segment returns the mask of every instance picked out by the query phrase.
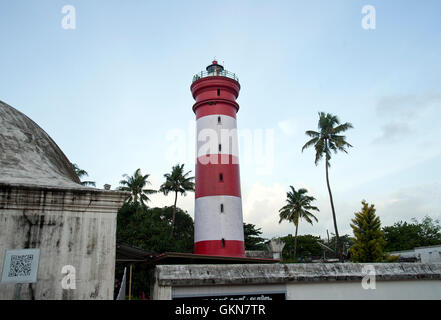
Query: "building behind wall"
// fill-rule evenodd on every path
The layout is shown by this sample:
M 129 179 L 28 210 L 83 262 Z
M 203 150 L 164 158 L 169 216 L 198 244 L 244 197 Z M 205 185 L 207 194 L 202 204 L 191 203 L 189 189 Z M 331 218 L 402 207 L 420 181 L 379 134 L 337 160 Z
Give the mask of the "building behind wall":
M 417 247 L 412 250 L 398 251 L 388 253 L 393 256 L 399 256 L 399 259 L 403 261 L 412 261 L 424 263 L 441 263 L 441 245 L 435 245 L 433 246 Z
M 0 101 L 0 267 L 4 265 L 5 251 L 10 250 L 29 249 L 33 248 L 40 249 L 39 265 L 36 284 L 22 284 L 19 297 L 16 290 L 17 285 L 13 283 L 0 283 L 0 299 L 113 299 L 115 258 L 116 215 L 126 196 L 125 192 L 107 191 L 82 186 L 70 162 L 51 138 L 33 121 L 12 107 Z M 75 289 L 63 289 L 62 280 L 68 273 L 62 274 L 63 266 L 72 266 L 75 270 Z

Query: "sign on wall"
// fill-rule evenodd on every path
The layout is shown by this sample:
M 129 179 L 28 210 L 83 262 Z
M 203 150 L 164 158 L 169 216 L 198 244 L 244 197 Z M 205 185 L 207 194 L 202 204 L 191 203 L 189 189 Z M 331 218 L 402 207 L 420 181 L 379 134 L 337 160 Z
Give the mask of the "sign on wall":
M 37 280 L 37 276 L 39 263 L 40 249 L 24 249 L 22 250 L 7 250 L 5 253 L 3 267 L 2 272 L 1 283 L 35 283 Z
M 273 293 L 271 294 L 248 294 L 236 295 L 238 294 L 232 295 L 208 296 L 202 296 L 174 297 L 173 300 L 191 300 L 196 298 L 201 300 L 224 301 L 271 301 L 275 300 L 278 301 L 286 299 L 286 293 Z

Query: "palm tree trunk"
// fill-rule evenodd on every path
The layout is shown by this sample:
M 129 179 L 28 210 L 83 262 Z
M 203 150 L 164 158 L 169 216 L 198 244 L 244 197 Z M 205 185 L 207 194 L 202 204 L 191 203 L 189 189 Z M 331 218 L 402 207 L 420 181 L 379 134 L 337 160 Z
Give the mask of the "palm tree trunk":
M 294 259 L 293 261 L 294 263 L 296 262 L 296 258 L 297 242 L 298 227 L 298 223 L 297 222 L 296 229 L 294 243 L 293 258 Z
M 138 196 L 137 192 L 134 192 L 134 202 L 137 203 L 138 203 Z
M 173 234 L 175 221 L 176 209 L 177 200 L 178 192 L 175 192 L 175 197 L 173 209 L 172 220 L 172 225 L 171 238 L 173 238 Z
M 337 255 L 340 260 L 342 260 L 340 244 L 339 235 L 338 231 L 336 218 L 333 200 L 332 194 L 329 182 L 328 167 L 328 155 L 326 155 L 326 159 L 325 163 L 326 169 L 326 178 L 327 186 L 329 194 L 331 205 L 332 212 L 334 225 L 335 232 L 336 236 L 337 248 Z

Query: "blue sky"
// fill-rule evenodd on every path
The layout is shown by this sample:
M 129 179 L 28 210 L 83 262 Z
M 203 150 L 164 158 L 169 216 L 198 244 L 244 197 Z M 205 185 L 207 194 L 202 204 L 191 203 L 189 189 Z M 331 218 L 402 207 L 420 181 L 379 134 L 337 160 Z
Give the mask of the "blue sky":
M 293 226 L 286 223 L 278 224 L 278 209 L 283 206 L 288 185 L 307 188 L 317 199 L 319 223 L 313 226 L 301 225 L 299 231 L 324 236 L 333 230 L 323 162 L 316 168 L 312 149 L 301 153 L 301 147 L 306 141 L 305 130 L 316 129 L 318 111 L 330 112 L 353 124 L 355 128 L 347 132 L 347 139 L 354 147 L 348 153 L 334 156 L 330 173 L 340 233 L 350 233 L 349 221 L 360 208 L 363 199 L 375 204 L 383 225 L 426 215 L 441 219 L 441 157 L 439 120 L 441 113 L 441 1 L 425 1 L 241 1 L 79 1 L 24 1 L 0 0 L 0 99 L 20 110 L 34 120 L 55 140 L 71 161 L 88 171 L 99 188 L 106 182 L 116 188 L 123 173 L 131 174 L 138 168 L 150 175 L 154 187 L 158 187 L 173 164 L 180 162 L 194 172 L 193 114 L 190 87 L 192 76 L 206 67 L 214 57 L 239 76 L 242 88 L 239 98 L 238 128 L 257 135 L 261 132 L 269 140 L 271 166 L 264 171 L 252 153 L 247 155 L 245 143 L 241 143 L 241 180 L 243 195 L 244 220 L 259 226 L 267 237 L 293 233 Z M 376 30 L 366 30 L 361 27 L 363 5 L 373 5 L 376 10 Z M 64 5 L 73 5 L 76 10 L 76 30 L 66 30 L 61 27 Z M 177 157 L 170 156 L 175 132 L 181 134 L 185 152 Z M 179 199 L 179 205 L 193 214 L 194 194 Z M 157 195 L 152 198 L 152 206 L 172 205 L 172 198 Z

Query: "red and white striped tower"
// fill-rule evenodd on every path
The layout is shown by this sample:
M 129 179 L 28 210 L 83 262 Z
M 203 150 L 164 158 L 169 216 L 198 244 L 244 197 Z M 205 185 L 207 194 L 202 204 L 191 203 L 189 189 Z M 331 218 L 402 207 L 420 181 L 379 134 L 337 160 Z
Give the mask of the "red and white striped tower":
M 193 97 L 196 101 L 193 107 L 197 122 L 197 146 L 195 199 L 195 237 L 194 254 L 200 254 L 239 257 L 245 257 L 241 193 L 238 157 L 236 115 L 240 105 L 236 102 L 240 89 L 240 85 L 236 76 L 226 70 L 214 60 L 206 69 L 206 72 L 202 72 L 194 76 L 191 90 Z

